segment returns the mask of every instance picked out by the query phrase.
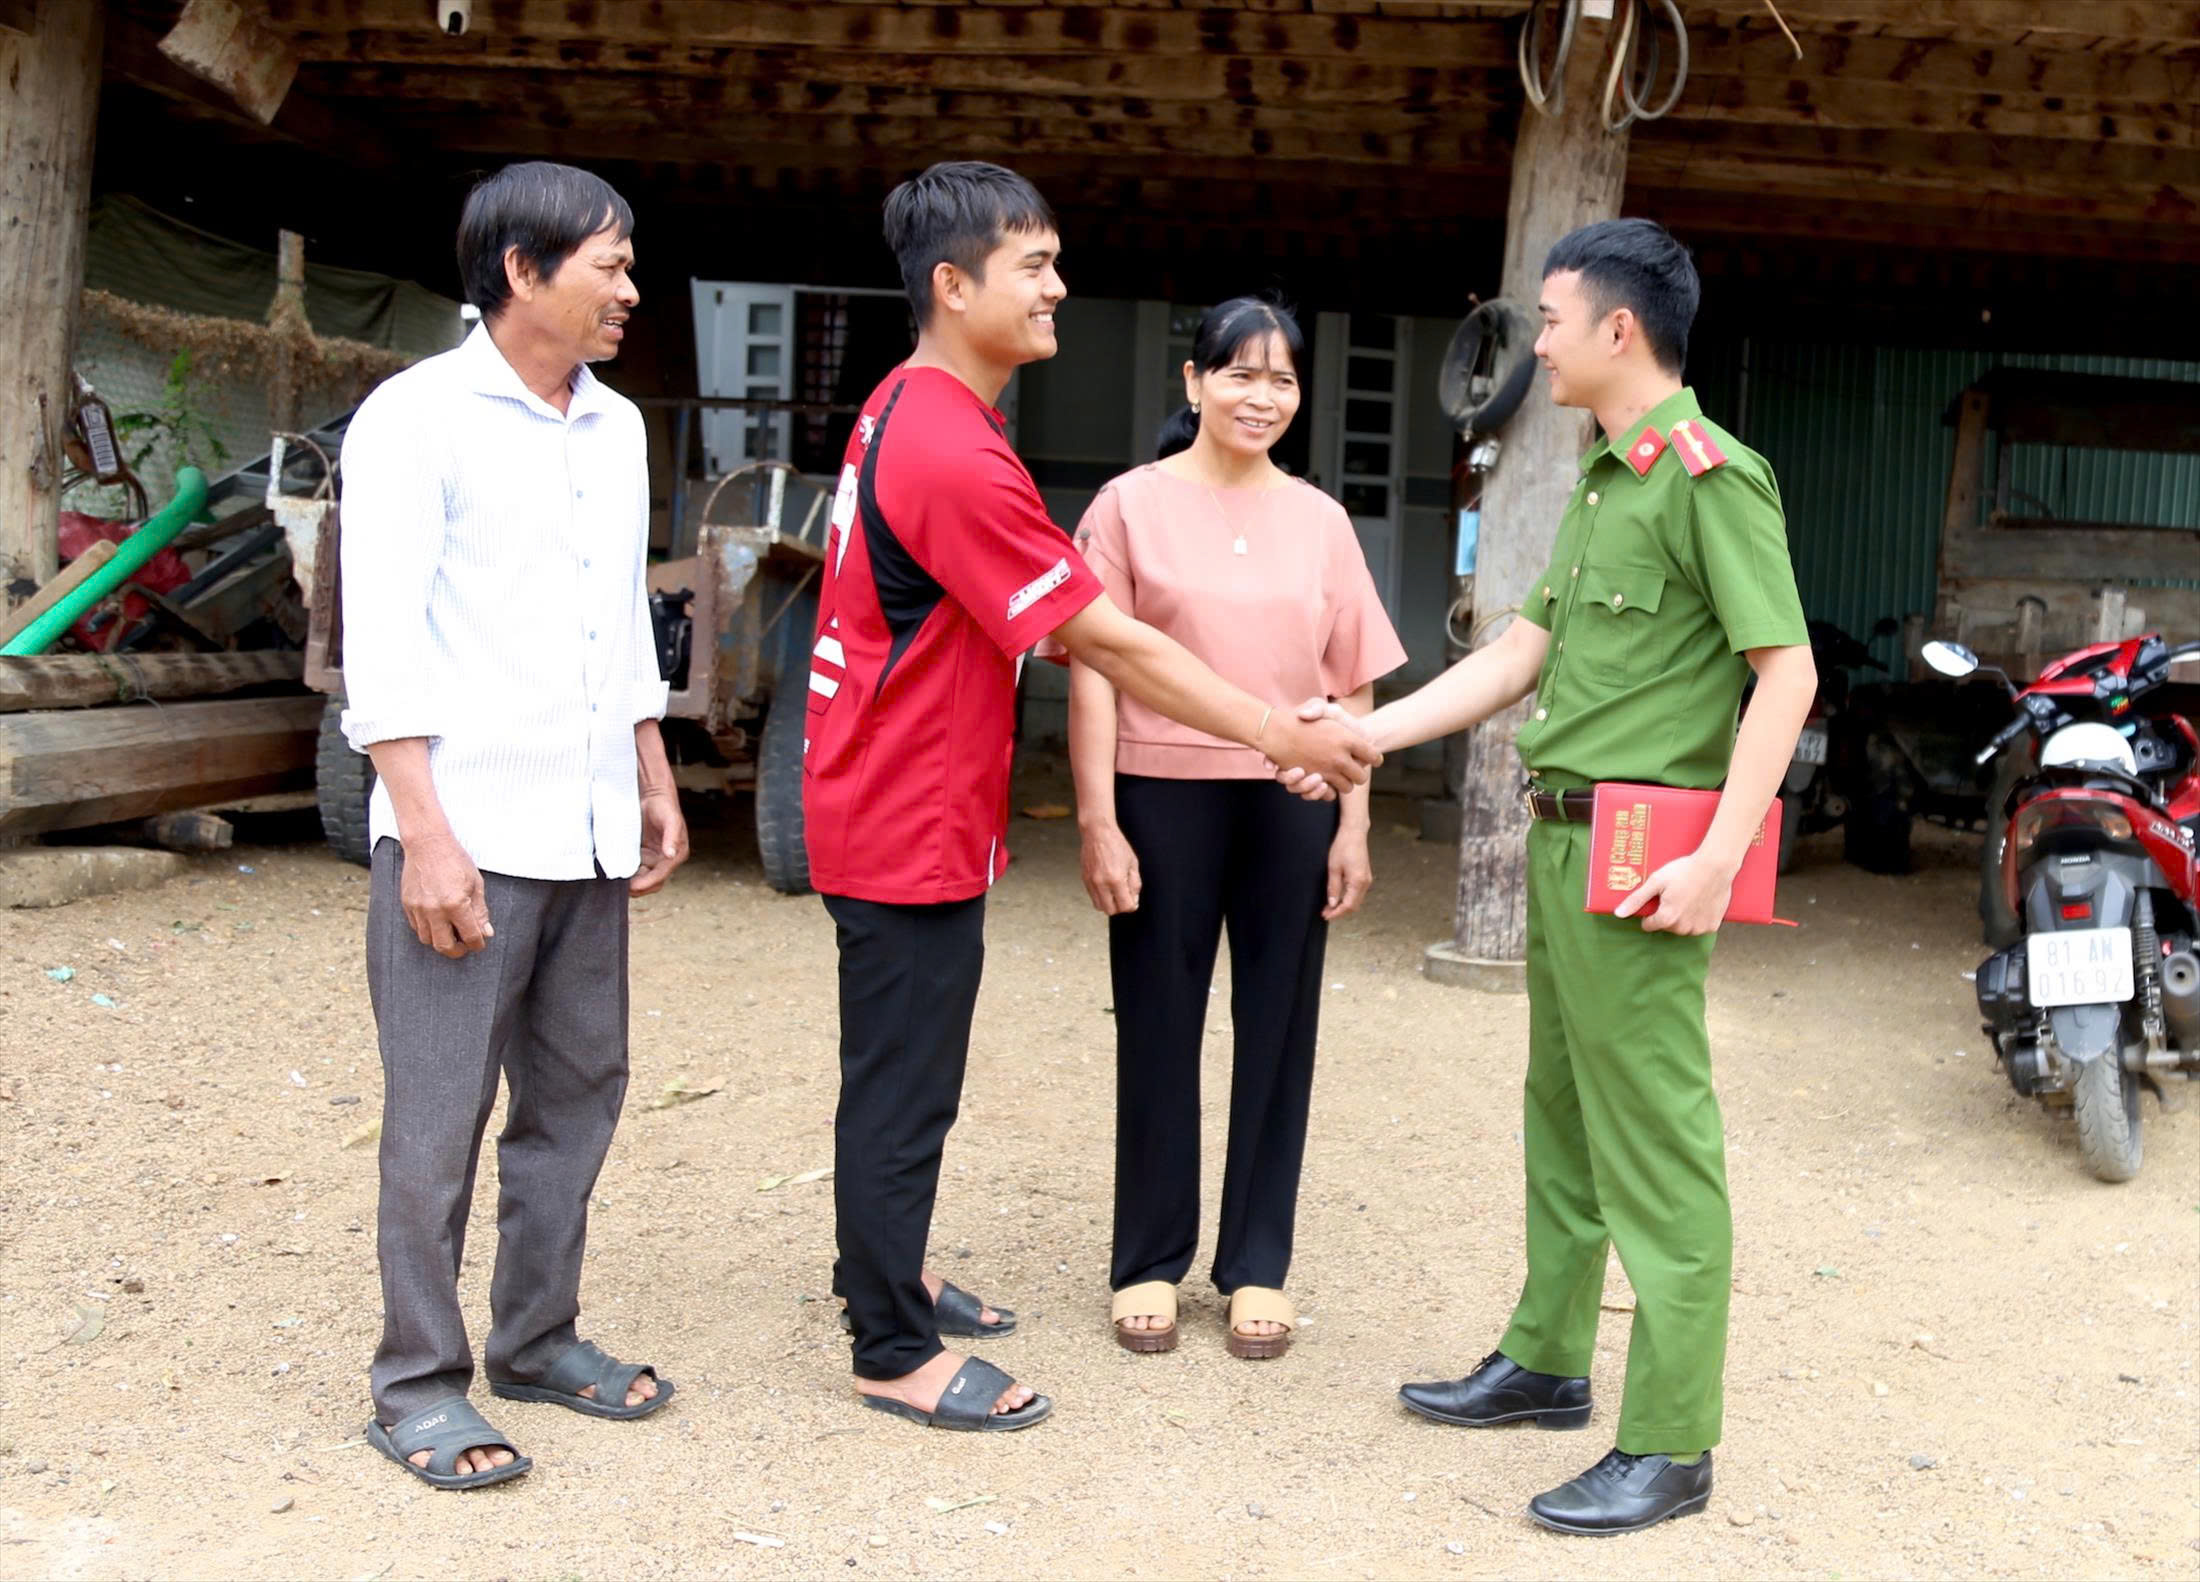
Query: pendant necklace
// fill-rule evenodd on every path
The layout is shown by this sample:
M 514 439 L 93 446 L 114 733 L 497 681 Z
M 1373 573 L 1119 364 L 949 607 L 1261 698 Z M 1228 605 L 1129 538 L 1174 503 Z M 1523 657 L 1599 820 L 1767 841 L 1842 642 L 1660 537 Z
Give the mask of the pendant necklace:
M 1242 556 L 1248 555 L 1247 541 L 1242 527 L 1234 527 L 1228 513 L 1221 505 L 1218 497 L 1212 487 L 1203 484 L 1212 505 L 1225 528 L 1233 532 L 1232 550 L 1235 555 Z

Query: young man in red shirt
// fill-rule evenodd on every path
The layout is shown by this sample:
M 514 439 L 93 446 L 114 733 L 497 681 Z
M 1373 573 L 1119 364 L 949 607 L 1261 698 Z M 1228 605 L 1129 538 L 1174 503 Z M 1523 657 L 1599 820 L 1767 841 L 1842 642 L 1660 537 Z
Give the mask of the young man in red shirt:
M 984 893 L 1004 869 L 1016 688 L 1023 655 L 1045 636 L 1156 710 L 1340 787 L 1362 783 L 1378 756 L 1346 722 L 1299 720 L 1288 700 L 1260 700 L 1224 682 L 1177 644 L 1115 608 L 1046 509 L 992 405 L 1018 366 L 1055 355 L 1059 241 L 1052 211 L 1026 180 L 996 165 L 938 163 L 888 196 L 884 223 L 919 325 L 916 351 L 873 392 L 852 435 L 833 513 L 809 689 L 805 758 L 805 821 L 812 878 L 836 924 L 839 945 L 842 1085 L 836 1123 L 836 1289 L 847 1301 L 858 1390 L 867 1405 L 942 1428 L 1004 1432 L 1041 1421 L 1052 1403 L 982 1360 L 947 1353 L 939 1336 L 943 1319 L 961 1334 L 1004 1334 L 1011 1320 L 925 1278 L 924 1257 L 945 1136 L 957 1113 L 982 962 Z

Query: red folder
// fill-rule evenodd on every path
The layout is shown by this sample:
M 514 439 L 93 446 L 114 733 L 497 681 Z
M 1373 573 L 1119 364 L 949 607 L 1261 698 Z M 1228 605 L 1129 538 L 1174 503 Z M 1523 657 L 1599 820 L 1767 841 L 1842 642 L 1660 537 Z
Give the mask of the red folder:
M 1616 782 L 1597 783 L 1594 790 L 1586 911 L 1607 915 L 1663 865 L 1695 852 L 1711 827 L 1721 792 Z M 1774 799 L 1735 876 L 1724 922 L 1796 925 L 1774 915 L 1782 803 Z

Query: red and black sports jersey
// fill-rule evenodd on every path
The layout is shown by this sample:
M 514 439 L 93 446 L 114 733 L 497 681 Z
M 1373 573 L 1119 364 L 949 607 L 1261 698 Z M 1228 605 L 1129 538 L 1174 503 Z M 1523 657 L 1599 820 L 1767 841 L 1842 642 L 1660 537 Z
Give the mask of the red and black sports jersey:
M 981 895 L 1004 869 L 1016 688 L 1023 653 L 1101 594 L 1101 586 L 1047 512 L 1035 485 L 1006 440 L 1001 415 L 944 369 L 902 367 L 870 396 L 850 441 L 833 509 L 809 688 L 804 781 L 805 832 L 813 885 L 820 892 L 888 903 L 937 904 Z

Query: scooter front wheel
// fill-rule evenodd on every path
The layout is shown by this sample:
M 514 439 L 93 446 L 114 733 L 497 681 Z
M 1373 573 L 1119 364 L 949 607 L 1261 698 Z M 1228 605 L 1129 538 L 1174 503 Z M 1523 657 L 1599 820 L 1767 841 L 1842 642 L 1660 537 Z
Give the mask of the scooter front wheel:
M 2099 1180 L 2122 1183 L 2138 1175 L 2143 1159 L 2139 1100 L 2140 1084 L 2135 1075 L 2126 1071 L 2112 1051 L 2080 1064 L 2074 1087 L 2073 1101 L 2081 1159 Z

